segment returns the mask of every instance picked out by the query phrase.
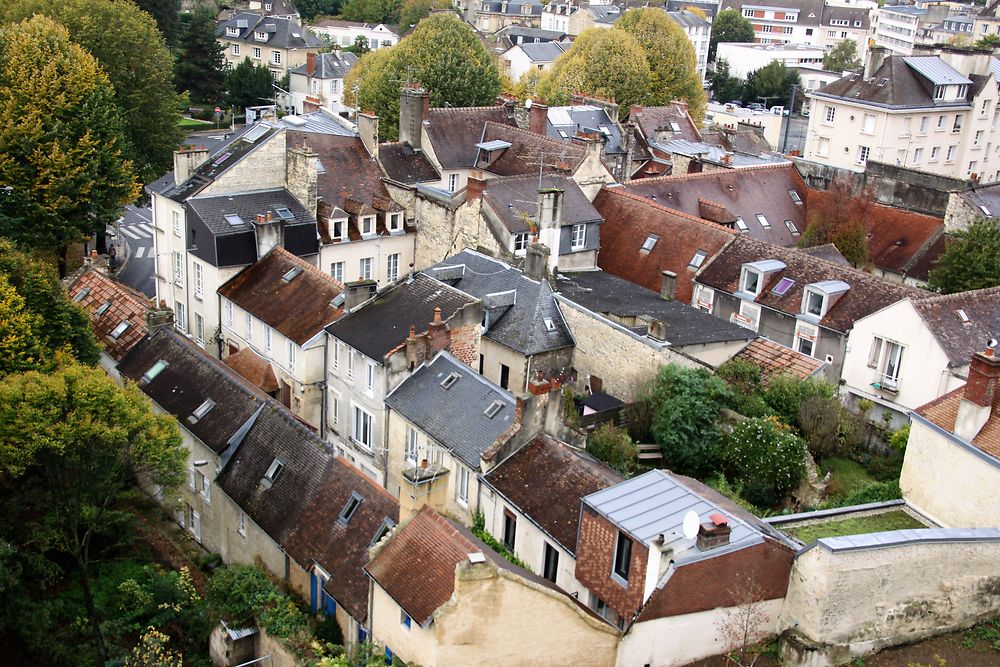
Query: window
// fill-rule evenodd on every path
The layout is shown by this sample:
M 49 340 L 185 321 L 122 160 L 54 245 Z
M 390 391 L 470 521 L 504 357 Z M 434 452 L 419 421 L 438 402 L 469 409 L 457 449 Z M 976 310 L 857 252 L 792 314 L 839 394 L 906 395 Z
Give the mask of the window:
M 518 233 L 514 235 L 513 242 L 513 249 L 515 253 L 523 253 L 526 249 L 528 243 L 529 235 L 528 233 Z
M 256 31 L 254 35 L 256 40 L 261 41 L 265 41 L 267 40 L 267 36 L 266 32 Z
M 939 129 L 943 129 L 945 124 L 946 117 L 943 115 L 939 115 L 937 121 L 937 128 Z
M 343 508 L 338 518 L 339 522 L 346 525 L 351 519 L 361 503 L 363 499 L 360 495 L 353 491 L 352 494 Z
M 919 134 L 926 134 L 929 124 L 929 116 L 922 116 L 920 120 L 919 130 Z
M 457 500 L 462 506 L 467 506 L 468 502 L 470 471 L 463 466 L 459 466 L 459 475 L 456 492 Z
M 794 236 L 799 236 L 800 232 L 799 231 L 792 220 L 785 220 L 784 223 L 789 232 Z
M 868 363 L 867 365 L 872 368 L 876 368 L 880 359 L 883 339 L 878 337 L 874 337 L 870 351 Z
M 707 256 L 706 252 L 702 250 L 698 250 L 694 255 L 689 263 L 689 268 L 693 268 L 697 269 L 701 266 Z
M 112 303 L 110 300 L 106 300 L 95 312 L 95 317 L 99 318 L 101 316 L 109 309 Z
M 657 235 L 649 235 L 643 243 L 641 247 L 641 251 L 650 252 L 655 246 L 659 238 Z
M 346 236 L 345 232 L 346 220 L 335 220 L 331 219 L 332 235 L 332 240 L 342 240 Z
M 265 347 L 266 351 L 270 352 L 272 348 L 272 329 L 268 324 L 263 324 L 264 339 Z
M 863 118 L 862 133 L 868 134 L 872 134 L 875 132 L 876 116 L 873 114 L 869 114 L 865 113 Z
M 742 217 L 737 217 L 735 222 L 735 226 L 740 230 L 738 231 L 744 232 L 748 231 L 748 227 Z
M 939 156 L 940 147 L 932 147 L 931 149 L 929 161 L 936 161 Z
M 737 324 L 746 328 L 756 331 L 759 329 L 759 323 L 761 310 L 760 306 L 748 301 L 741 300 L 738 313 L 734 313 L 732 317 L 732 321 Z
M 450 192 L 455 192 L 458 188 L 458 182 L 459 178 L 458 174 L 449 174 L 449 184 L 448 188 Z
M 815 356 L 815 348 L 818 335 L 818 327 L 799 321 L 796 326 L 794 346 L 797 351 L 808 356 Z
M 374 387 L 375 369 L 375 363 L 372 361 L 366 361 L 366 378 L 365 385 L 366 391 L 370 393 L 373 392 Z
M 182 236 L 181 235 L 181 231 L 180 214 L 176 211 L 172 211 L 172 222 L 173 234 L 178 237 Z
M 193 260 L 192 265 L 194 274 L 195 292 L 195 298 L 199 299 L 199 300 L 203 298 L 203 266 L 199 263 Z
M 227 36 L 238 36 L 239 34 L 239 29 L 236 27 L 228 27 L 227 26 L 226 31 Z
M 129 329 L 131 325 L 129 321 L 125 320 L 120 323 L 108 336 L 113 340 L 117 340 Z M 183 331 L 183 327 L 181 330 Z
M 341 396 L 339 392 L 333 391 L 332 392 L 331 404 L 330 409 L 332 417 L 332 422 L 334 426 L 339 426 L 340 422 L 339 417 L 340 411 L 339 409 Z
M 204 343 L 204 320 L 203 316 L 199 313 L 195 313 L 195 338 L 197 343 L 202 344 Z
M 762 213 L 756 213 L 756 217 L 762 228 L 766 229 L 770 229 L 770 223 Z
M 788 192 L 791 199 L 795 204 L 802 204 L 803 202 L 799 194 L 796 190 L 789 190 Z
M 825 294 L 806 288 L 803 298 L 802 311 L 805 314 L 812 315 L 816 317 L 822 317 L 824 311 L 825 299 Z
M 948 148 L 945 160 L 949 162 L 953 161 L 955 154 L 957 150 L 957 145 L 952 145 L 948 147 Z
M 176 325 L 178 330 L 185 333 L 187 332 L 186 311 L 185 304 L 180 301 L 175 301 L 175 313 Z
M 359 276 L 361 280 L 372 280 L 372 272 L 373 258 L 370 257 L 360 259 L 359 272 Z
M 233 44 L 232 47 L 232 54 L 237 56 L 240 55 L 240 45 L 238 44 Z
M 692 305 L 699 309 L 709 313 L 713 312 L 714 298 L 714 289 L 696 283 Z
M 151 381 L 166 368 L 170 363 L 161 359 L 154 363 L 144 374 L 139 381 L 146 384 Z
M 503 543 L 510 551 L 514 552 L 516 533 L 516 518 L 514 514 L 505 508 L 503 516 Z
M 193 491 L 196 490 L 196 471 L 194 467 L 190 465 L 189 470 L 188 481 L 188 485 L 189 489 Z
M 870 148 L 867 146 L 858 146 L 858 152 L 856 162 L 861 165 L 866 164 L 870 153 Z
M 986 116 L 988 110 L 992 103 L 992 99 L 985 99 L 982 103 L 981 110 L 980 108 L 980 113 L 982 116 Z
M 375 216 L 366 216 L 361 219 L 361 234 L 364 236 L 370 236 L 375 234 L 375 224 L 376 220 Z
M 211 504 L 211 481 L 206 477 L 202 475 L 201 478 L 201 494 L 207 504 Z
M 548 580 L 554 583 L 556 582 L 558 570 L 559 554 L 558 550 L 545 541 L 543 553 L 543 577 Z
M 281 52 L 279 51 L 273 51 L 272 54 L 272 62 L 275 64 L 281 64 Z
M 913 164 L 918 164 L 922 161 L 924 148 L 915 148 L 913 156 Z
M 246 313 L 246 338 L 247 342 L 252 342 L 253 338 L 253 318 L 250 313 Z
M 586 224 L 576 224 L 572 226 L 571 235 L 571 248 L 576 249 L 581 249 L 585 246 L 586 240 Z
M 183 286 L 183 255 L 179 252 L 173 252 L 174 276 L 174 283 L 178 286 Z
M 254 47 L 252 50 L 252 57 L 257 60 L 261 59 L 261 49 L 258 47 Z
M 400 621 L 403 626 L 408 629 L 411 629 L 412 619 L 404 610 L 400 609 Z
M 817 154 L 821 156 L 828 156 L 830 147 L 830 139 L 826 137 L 820 137 L 817 148 Z
M 794 280 L 783 276 L 771 291 L 776 295 L 780 296 L 784 296 L 794 284 Z
M 246 520 L 247 518 L 245 514 L 241 512 L 239 518 L 238 528 L 237 533 L 243 537 L 246 537 Z
M 389 254 L 387 258 L 387 265 L 386 278 L 388 282 L 394 282 L 398 279 L 399 273 L 399 253 Z
M 402 213 L 393 213 L 389 215 L 389 220 L 388 227 L 390 232 L 396 232 L 402 229 Z
M 405 448 L 404 455 L 406 460 L 412 463 L 417 462 L 418 448 L 418 435 L 416 430 L 409 426 L 406 426 L 406 433 Z
M 508 366 L 504 364 L 500 364 L 500 380 L 499 384 L 505 390 L 509 388 L 509 382 L 510 370 Z
M 286 341 L 287 351 L 287 363 L 289 370 L 294 370 L 295 363 L 296 359 L 296 346 L 294 342 L 290 340 Z
M 967 177 L 972 177 L 973 175 L 977 175 L 978 163 L 977 161 L 970 161 L 968 166 L 967 173 Z
M 344 261 L 330 263 L 330 274 L 333 279 L 339 282 L 343 283 L 344 277 Z
M 761 275 L 755 271 L 748 269 L 744 269 L 741 284 L 741 291 L 747 292 L 755 295 L 760 293 L 762 279 Z
M 353 409 L 353 429 L 352 440 L 368 449 L 372 449 L 373 435 L 373 417 L 360 407 L 355 405 Z
M 958 114 L 955 117 L 952 130 L 955 132 L 960 132 L 962 128 L 962 115 Z
M 973 145 L 977 146 L 981 145 L 981 142 L 984 134 L 984 130 L 979 130 L 975 133 Z
M 836 108 L 832 106 L 826 104 L 825 109 L 824 122 L 828 124 L 832 124 L 834 122 L 836 114 Z
M 880 343 L 879 347 L 883 353 L 881 360 L 877 361 L 879 374 L 877 380 L 880 384 L 889 388 L 895 388 L 898 384 L 902 359 L 903 347 L 896 343 L 886 340 L 876 339 Z
M 933 87 L 933 98 L 936 100 L 940 100 L 944 99 L 946 90 L 946 86 L 937 85 Z
M 347 353 L 347 377 L 349 380 L 353 380 L 354 372 L 354 350 L 348 350 Z
M 265 473 L 264 480 L 272 484 L 277 480 L 284 467 L 284 463 L 279 459 L 275 458 Z
M 441 387 L 448 391 L 460 378 L 462 376 L 456 372 L 452 372 L 440 383 Z
M 626 536 L 623 532 L 618 531 L 616 538 L 613 568 L 612 572 L 614 576 L 620 579 L 623 583 L 627 584 L 630 570 L 631 546 L 632 546 L 631 539 Z

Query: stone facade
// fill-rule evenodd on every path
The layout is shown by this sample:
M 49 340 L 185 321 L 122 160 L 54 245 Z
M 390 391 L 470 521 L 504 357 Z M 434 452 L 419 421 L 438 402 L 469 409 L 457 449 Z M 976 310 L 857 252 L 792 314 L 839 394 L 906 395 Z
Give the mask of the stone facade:
M 947 233 L 953 233 L 959 231 L 966 230 L 975 220 L 984 216 L 983 212 L 973 206 L 963 197 L 960 192 L 950 192 L 944 216 L 944 222 Z
M 648 548 L 632 539 L 629 575 L 627 586 L 612 578 L 612 571 L 618 528 L 584 504 L 581 511 L 575 574 L 577 579 L 590 590 L 593 596 L 600 599 L 627 621 L 633 617 L 643 603 L 645 579 L 647 571 Z

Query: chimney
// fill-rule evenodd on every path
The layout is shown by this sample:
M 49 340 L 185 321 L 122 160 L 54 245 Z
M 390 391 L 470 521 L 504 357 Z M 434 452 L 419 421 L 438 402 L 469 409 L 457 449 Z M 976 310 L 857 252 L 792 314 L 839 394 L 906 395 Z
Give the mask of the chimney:
M 700 550 L 706 551 L 723 546 L 729 543 L 731 528 L 728 523 L 728 519 L 720 513 L 712 513 L 709 518 L 709 522 L 700 525 L 696 540 L 697 545 Z
M 528 277 L 540 281 L 545 279 L 548 259 L 550 251 L 546 246 L 540 243 L 532 243 L 527 246 L 524 267 L 524 274 Z
M 359 136 L 364 146 L 370 157 L 375 158 L 378 145 L 378 116 L 368 111 L 364 111 L 357 114 L 357 125 Z
M 529 124 L 528 129 L 532 132 L 543 136 L 547 136 L 547 116 L 548 106 L 538 100 L 534 100 L 531 105 L 529 112 Z
M 273 220 L 271 211 L 267 211 L 266 215 L 257 214 L 256 219 L 256 227 L 255 231 L 257 246 L 257 259 L 262 258 L 276 246 L 283 246 L 283 226 L 280 220 Z
M 997 398 L 998 381 L 1000 381 L 1000 358 L 996 357 L 991 347 L 983 352 L 975 354 L 971 360 L 968 379 L 958 409 L 955 425 L 955 434 L 968 441 L 973 440 L 990 418 L 993 405 Z
M 421 149 L 421 134 L 423 123 L 429 112 L 429 94 L 421 87 L 403 87 L 400 92 L 399 141 L 408 144 L 415 149 Z
M 159 307 L 153 306 L 146 310 L 146 321 L 147 335 L 151 338 L 158 330 L 172 327 L 174 323 L 174 315 L 172 310 L 166 307 L 164 302 Z
M 180 185 L 189 179 L 200 166 L 207 162 L 209 155 L 208 149 L 204 147 L 182 147 L 173 153 L 174 173 L 174 179 L 175 185 Z
M 408 368 L 412 370 L 426 359 L 425 348 L 422 340 L 418 338 L 415 332 L 415 327 L 411 325 L 409 330 L 409 334 L 406 340 L 406 346 L 405 351 Z
M 864 69 L 864 79 L 871 78 L 874 74 L 881 66 L 889 53 L 889 51 L 886 47 L 874 46 L 870 48 L 867 60 Z
M 666 342 L 667 338 L 667 325 L 664 321 L 657 319 L 651 319 L 648 324 L 648 336 L 656 341 Z
M 466 202 L 474 201 L 480 199 L 487 185 L 483 172 L 475 171 L 467 177 L 466 194 Z
M 294 147 L 287 150 L 286 161 L 286 186 L 288 190 L 302 206 L 314 216 L 317 212 L 317 204 L 318 154 L 304 143 L 301 147 Z
M 549 268 L 554 271 L 557 267 L 561 241 L 561 234 L 562 206 L 564 191 L 558 188 L 545 188 L 538 191 L 537 219 L 539 228 L 539 242 L 547 247 L 549 251 L 548 264 Z
M 314 75 L 316 68 L 316 54 L 313 52 L 309 52 L 307 55 L 307 75 L 310 77 Z
M 662 278 L 660 294 L 660 298 L 671 302 L 675 297 L 676 281 L 677 277 L 675 272 L 664 270 L 662 273 Z
M 349 282 L 345 284 L 346 290 L 344 308 L 349 311 L 372 297 L 375 293 L 377 289 L 377 282 L 373 280 L 358 280 L 360 281 Z
M 428 328 L 428 334 L 430 350 L 427 352 L 431 356 L 442 350 L 447 348 L 450 342 L 450 334 L 446 326 L 441 319 L 441 307 L 435 307 L 434 312 L 434 317 Z

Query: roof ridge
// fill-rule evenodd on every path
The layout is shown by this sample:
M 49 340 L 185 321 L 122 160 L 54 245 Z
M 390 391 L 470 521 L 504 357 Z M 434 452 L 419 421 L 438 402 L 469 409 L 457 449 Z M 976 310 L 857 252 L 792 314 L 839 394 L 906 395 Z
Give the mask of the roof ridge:
M 921 297 L 914 300 L 917 304 L 939 303 L 946 302 L 953 300 L 957 301 L 961 298 L 967 298 L 984 294 L 996 292 L 1000 293 L 1000 285 L 972 290 L 947 294 L 932 294 L 926 297 Z
M 664 206 L 657 201 L 652 200 L 647 197 L 630 192 L 622 188 L 612 188 L 604 187 L 600 192 L 606 192 L 631 199 L 654 208 L 673 214 L 693 222 L 696 222 L 709 228 L 717 230 L 738 237 L 742 235 L 731 229 L 720 225 L 675 209 Z
M 483 106 L 455 107 L 433 107 L 429 108 L 429 112 L 442 111 L 440 112 L 456 113 L 470 111 L 492 110 L 499 109 L 504 109 L 506 105 L 485 105 Z
M 788 168 L 792 169 L 798 173 L 794 167 L 794 163 L 789 162 L 787 163 L 767 164 L 742 167 L 737 170 L 715 171 L 711 171 L 678 175 L 668 175 L 644 178 L 631 181 L 632 185 L 641 185 L 647 182 L 655 182 L 676 181 L 693 180 L 715 176 L 733 176 L 737 173 L 752 171 L 774 170 Z
M 542 141 L 580 152 L 581 158 L 585 156 L 586 151 L 583 147 L 574 145 L 574 144 L 553 139 L 516 126 L 508 125 L 496 122 L 491 120 L 486 120 L 483 127 L 495 126 L 521 134 L 536 140 Z

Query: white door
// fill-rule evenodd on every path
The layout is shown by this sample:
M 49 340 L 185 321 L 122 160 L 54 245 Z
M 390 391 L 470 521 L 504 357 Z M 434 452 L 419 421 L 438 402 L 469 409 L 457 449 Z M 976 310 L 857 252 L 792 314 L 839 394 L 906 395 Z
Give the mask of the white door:
M 192 509 L 191 514 L 191 524 L 190 528 L 196 540 L 200 542 L 201 541 L 200 518 L 200 514 Z

